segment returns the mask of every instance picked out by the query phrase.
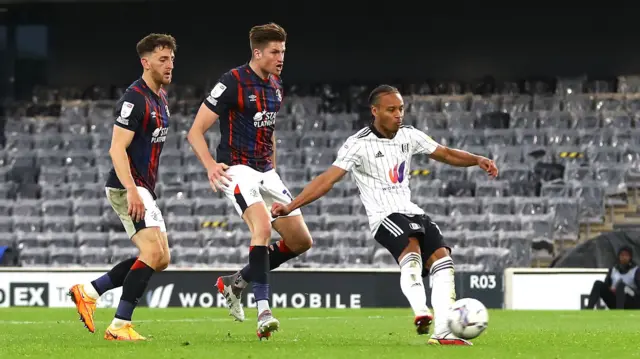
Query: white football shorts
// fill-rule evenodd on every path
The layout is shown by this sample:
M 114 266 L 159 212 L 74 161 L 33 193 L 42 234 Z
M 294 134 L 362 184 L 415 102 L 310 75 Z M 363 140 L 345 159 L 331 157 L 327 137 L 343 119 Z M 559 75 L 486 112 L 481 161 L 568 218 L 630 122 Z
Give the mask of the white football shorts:
M 234 206 L 240 217 L 248 207 L 258 202 L 264 202 L 269 212 L 274 202 L 278 202 L 286 205 L 292 201 L 292 196 L 274 169 L 264 172 L 259 172 L 248 166 L 244 165 L 232 165 L 225 171 L 232 179 L 229 183 L 228 187 L 224 188 L 224 194 L 234 205 Z M 296 209 L 290 213 L 287 217 L 301 215 L 300 209 Z M 271 218 L 272 223 L 275 219 Z
M 106 195 L 110 204 L 119 217 L 130 239 L 139 231 L 145 228 L 154 227 L 159 227 L 162 233 L 166 232 L 166 226 L 161 212 L 156 202 L 151 194 L 146 188 L 137 186 L 137 189 L 143 201 L 145 209 L 144 219 L 139 222 L 134 222 L 128 214 L 127 192 L 125 189 L 121 189 L 106 187 Z

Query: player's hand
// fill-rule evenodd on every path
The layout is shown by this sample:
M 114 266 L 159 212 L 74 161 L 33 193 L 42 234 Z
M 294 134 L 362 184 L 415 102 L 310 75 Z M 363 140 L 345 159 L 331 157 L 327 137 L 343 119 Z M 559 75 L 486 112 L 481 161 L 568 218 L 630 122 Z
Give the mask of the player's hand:
M 484 170 L 488 173 L 490 177 L 495 178 L 498 176 L 498 169 L 495 164 L 494 161 L 484 157 L 481 157 L 478 162 L 478 166 Z
M 271 209 L 271 214 L 273 218 L 275 218 L 288 215 L 292 211 L 287 207 L 289 206 L 280 203 L 274 202 Z
M 225 171 L 230 167 L 223 163 L 216 163 L 213 167 L 208 170 L 208 177 L 211 187 L 216 193 L 218 189 L 222 191 L 224 187 L 228 187 L 228 181 L 231 181 L 232 179 Z
M 143 220 L 145 215 L 145 209 L 143 201 L 136 187 L 133 188 L 127 191 L 128 214 L 134 222 L 139 222 Z

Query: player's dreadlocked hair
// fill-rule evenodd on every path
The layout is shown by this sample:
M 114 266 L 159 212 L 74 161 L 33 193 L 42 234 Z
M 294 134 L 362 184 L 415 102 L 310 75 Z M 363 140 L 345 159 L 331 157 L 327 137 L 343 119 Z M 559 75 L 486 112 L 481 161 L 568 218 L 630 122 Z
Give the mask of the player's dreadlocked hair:
M 249 33 L 250 44 L 251 50 L 258 49 L 262 49 L 270 42 L 286 42 L 287 34 L 285 30 L 280 26 L 274 23 L 270 23 L 268 24 L 260 25 L 252 27 Z
M 370 106 L 374 106 L 378 104 L 378 101 L 381 96 L 386 94 L 393 93 L 400 93 L 398 89 L 392 86 L 388 85 L 380 85 L 374 89 L 370 94 L 368 100 Z
M 154 52 L 155 49 L 159 47 L 162 48 L 168 48 L 175 52 L 177 49 L 176 39 L 172 36 L 167 34 L 159 34 L 153 33 L 148 35 L 138 42 L 136 49 L 139 56 L 142 57 L 146 54 Z

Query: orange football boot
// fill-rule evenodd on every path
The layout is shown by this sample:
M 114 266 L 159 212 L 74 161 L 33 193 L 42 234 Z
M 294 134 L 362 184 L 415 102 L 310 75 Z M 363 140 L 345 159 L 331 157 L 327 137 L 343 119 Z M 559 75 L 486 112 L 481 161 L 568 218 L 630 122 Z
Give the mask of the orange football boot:
M 96 300 L 88 296 L 84 290 L 84 285 L 78 284 L 70 288 L 69 295 L 76 306 L 78 314 L 80 315 L 80 319 L 91 333 L 95 333 L 94 314 L 96 307 Z
M 123 327 L 119 328 L 114 328 L 111 324 L 107 329 L 103 338 L 107 340 L 128 341 L 142 341 L 147 339 L 142 336 L 133 329 L 133 325 L 130 323 L 126 323 Z

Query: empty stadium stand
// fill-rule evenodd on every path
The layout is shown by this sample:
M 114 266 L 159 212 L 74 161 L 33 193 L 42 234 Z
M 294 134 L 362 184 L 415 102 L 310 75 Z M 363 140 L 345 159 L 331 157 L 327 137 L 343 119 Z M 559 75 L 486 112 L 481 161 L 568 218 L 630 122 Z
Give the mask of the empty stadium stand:
M 498 179 L 489 181 L 479 168 L 459 168 L 438 164 L 425 157 L 414 157 L 411 169 L 412 198 L 435 219 L 452 248 L 457 270 L 492 271 L 508 266 L 544 266 L 560 251 L 603 231 L 640 225 L 636 187 L 640 182 L 640 80 L 635 77 L 620 77 L 615 88 L 606 83 L 588 83 L 584 78 L 558 79 L 553 90 L 540 85 L 523 92 L 515 85 L 490 94 L 457 93 L 460 87 L 452 86 L 441 92 L 420 87 L 405 92 L 406 111 L 405 122 L 425 131 L 440 143 L 488 156 L 497 162 L 501 172 Z M 42 90 L 33 104 L 12 107 L 5 118 L 0 159 L 0 244 L 13 248 L 18 255 L 15 266 L 90 266 L 112 264 L 136 252 L 104 197 L 104 179 L 111 166 L 107 151 L 111 137 L 113 97 L 99 89 L 87 94 L 69 90 Z M 160 179 L 157 191 L 168 228 L 174 266 L 237 266 L 247 262 L 248 229 L 224 198 L 210 190 L 205 173 L 185 138 L 201 96 L 190 86 L 172 91 L 172 128 L 162 154 Z M 354 86 L 347 92 L 332 92 L 328 86 L 314 96 L 289 95 L 277 123 L 277 154 L 278 172 L 294 194 L 332 163 L 336 151 L 346 138 L 368 122 L 364 100 L 367 88 Z M 288 265 L 301 266 L 395 267 L 396 263 L 371 237 L 355 183 L 346 178 L 324 198 L 302 209 L 315 241 L 314 248 Z M 210 148 L 216 148 L 220 133 L 209 131 Z

